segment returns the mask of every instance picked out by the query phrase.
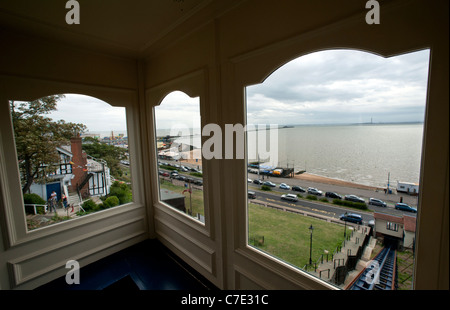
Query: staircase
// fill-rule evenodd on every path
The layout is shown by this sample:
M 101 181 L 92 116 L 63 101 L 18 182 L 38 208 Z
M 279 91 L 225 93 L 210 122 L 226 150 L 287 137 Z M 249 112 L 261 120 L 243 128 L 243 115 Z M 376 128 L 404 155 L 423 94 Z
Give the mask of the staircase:
M 82 202 L 78 194 L 74 192 L 75 193 L 69 193 L 68 200 L 68 204 L 71 205 L 77 206 L 81 204 Z

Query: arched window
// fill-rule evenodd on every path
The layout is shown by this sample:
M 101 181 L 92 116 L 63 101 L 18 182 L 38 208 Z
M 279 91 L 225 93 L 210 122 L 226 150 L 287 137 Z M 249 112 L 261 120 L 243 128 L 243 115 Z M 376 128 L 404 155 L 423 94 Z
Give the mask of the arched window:
M 114 107 L 99 99 L 85 95 L 67 94 L 48 96 L 28 102 L 9 100 L 20 177 L 28 230 L 33 230 L 125 204 L 133 201 L 131 185 L 131 177 L 126 117 L 125 107 Z
M 382 247 L 384 234 L 374 231 L 374 213 L 383 213 L 402 218 L 415 216 L 414 210 L 419 208 L 417 196 L 397 192 L 397 182 L 419 183 L 424 119 L 428 77 L 429 49 L 388 58 L 353 50 L 328 50 L 305 55 L 289 62 L 271 74 L 262 84 L 246 87 L 247 124 L 253 124 L 258 130 L 258 134 L 248 134 L 248 188 L 249 192 L 248 209 L 248 241 L 249 245 L 342 288 L 347 288 L 359 259 L 370 260 L 370 255 L 363 251 L 377 251 L 376 242 Z M 386 236 L 390 240 L 394 239 L 399 248 L 406 247 L 407 242 L 396 236 Z M 397 210 L 396 205 L 401 201 L 411 206 L 411 212 Z M 275 140 L 268 132 L 276 131 Z M 263 158 L 260 153 L 272 154 Z M 404 236 L 415 232 L 408 231 Z
M 159 184 L 160 201 L 167 205 L 180 211 L 204 223 L 204 203 L 201 146 L 200 97 L 192 98 L 182 92 L 176 91 L 167 95 L 163 100 L 160 105 L 155 107 L 155 115 Z

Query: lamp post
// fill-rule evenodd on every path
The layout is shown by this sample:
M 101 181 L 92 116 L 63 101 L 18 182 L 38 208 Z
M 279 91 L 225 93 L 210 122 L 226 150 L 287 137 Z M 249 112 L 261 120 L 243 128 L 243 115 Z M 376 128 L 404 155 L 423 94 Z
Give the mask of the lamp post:
M 309 264 L 312 265 L 312 236 L 314 228 L 312 225 L 312 223 L 309 228 L 310 234 L 310 253 Z
M 344 221 L 344 241 L 346 238 L 346 221 Z

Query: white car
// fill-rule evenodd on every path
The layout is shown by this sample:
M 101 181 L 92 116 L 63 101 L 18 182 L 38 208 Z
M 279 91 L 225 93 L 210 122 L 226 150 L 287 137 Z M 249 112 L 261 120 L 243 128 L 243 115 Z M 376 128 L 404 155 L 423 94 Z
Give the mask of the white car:
M 296 195 L 292 194 L 285 194 L 281 196 L 281 199 L 284 200 L 294 201 L 294 202 L 298 201 L 298 197 Z
M 315 188 L 309 187 L 307 191 L 309 195 L 310 194 L 316 195 L 318 196 L 322 196 L 323 193 L 321 193 L 323 192 Z
M 284 183 L 281 183 L 279 187 L 281 189 L 283 189 L 290 190 L 290 186 Z

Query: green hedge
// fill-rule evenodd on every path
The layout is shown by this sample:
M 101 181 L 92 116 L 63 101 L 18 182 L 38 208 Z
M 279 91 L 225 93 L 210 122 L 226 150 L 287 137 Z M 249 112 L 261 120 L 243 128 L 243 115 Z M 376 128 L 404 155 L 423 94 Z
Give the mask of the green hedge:
M 42 198 L 38 195 L 34 193 L 30 194 L 24 194 L 23 196 L 24 200 L 24 204 L 38 204 L 45 205 L 47 202 Z
M 362 210 L 367 210 L 368 208 L 366 204 L 364 203 L 351 202 L 351 201 L 337 199 L 333 199 L 333 204 L 354 208 Z

